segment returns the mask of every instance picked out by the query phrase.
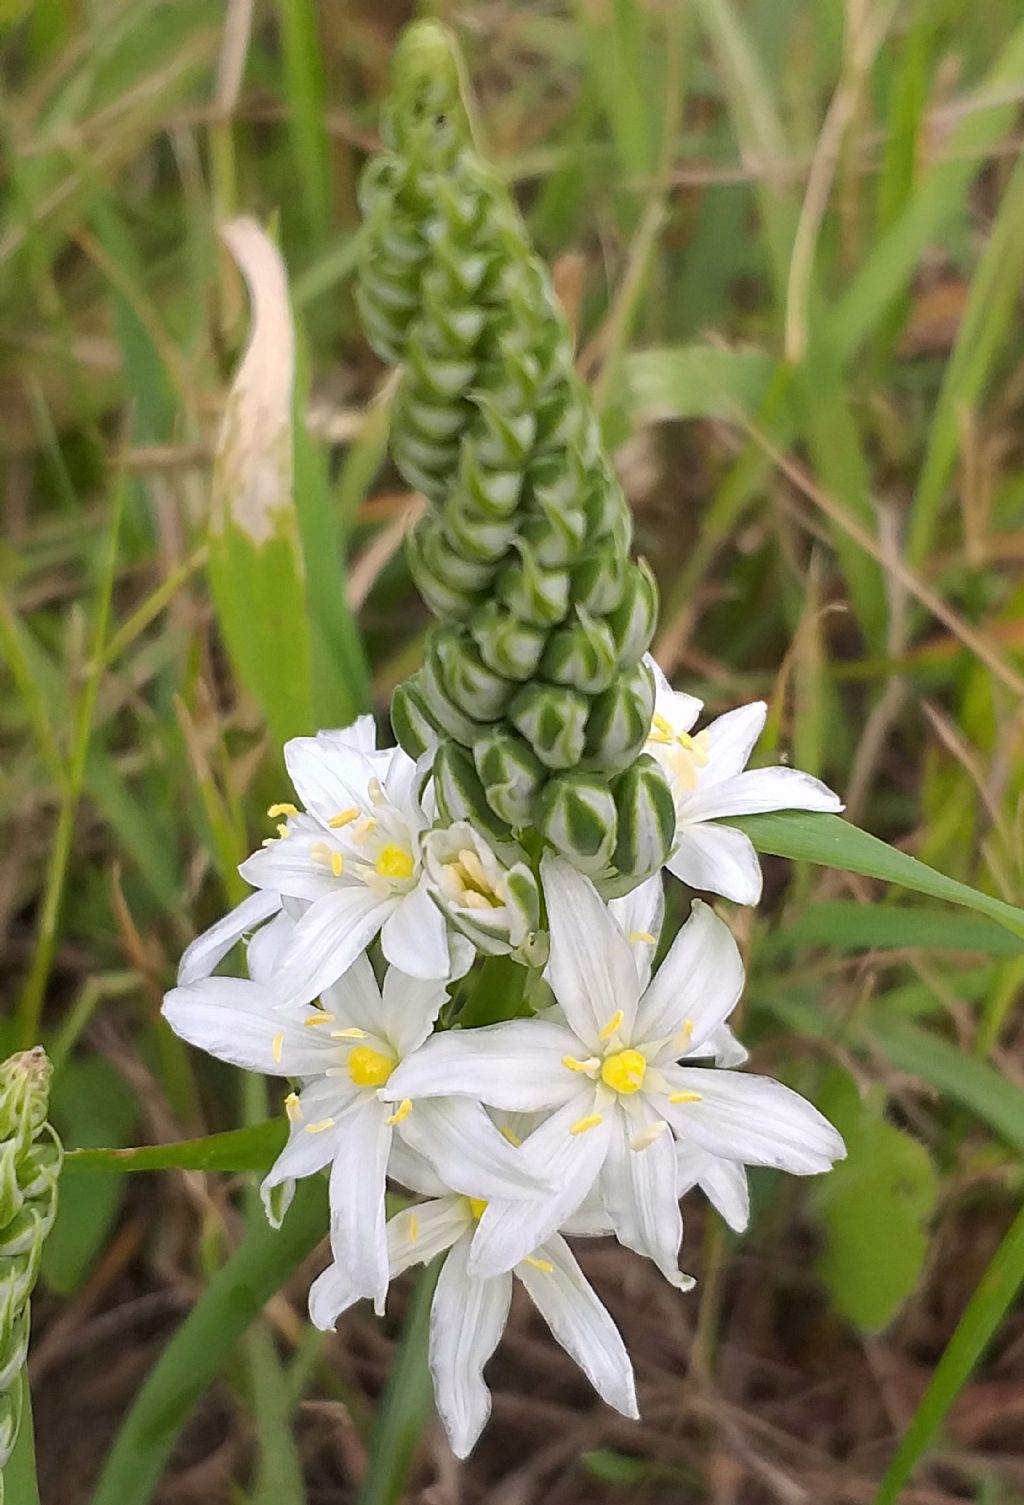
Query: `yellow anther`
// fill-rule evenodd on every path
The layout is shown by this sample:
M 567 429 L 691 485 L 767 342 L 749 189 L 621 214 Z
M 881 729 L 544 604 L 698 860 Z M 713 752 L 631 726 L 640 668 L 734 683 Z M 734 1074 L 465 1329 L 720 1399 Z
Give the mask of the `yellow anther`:
M 631 931 L 628 936 L 630 943 L 636 944 L 641 943 L 656 944 L 656 937 L 647 931 Z
M 616 1010 L 612 1017 L 600 1031 L 599 1033 L 601 1040 L 607 1040 L 619 1030 L 624 1021 L 624 1014 L 622 1010 Z
M 285 1032 L 282 1030 L 276 1033 L 272 1042 L 272 1054 L 275 1064 L 281 1064 L 285 1036 Z
M 601 1066 L 601 1077 L 605 1084 L 617 1092 L 623 1094 L 631 1094 L 639 1090 L 643 1085 L 647 1068 L 647 1061 L 641 1052 L 633 1049 L 625 1049 L 605 1058 Z
M 406 1224 L 406 1229 L 407 1237 L 410 1243 L 415 1243 L 418 1241 L 420 1229 L 419 1218 L 413 1213 L 409 1213 Z
M 539 1271 L 548 1274 L 552 1273 L 554 1269 L 554 1265 L 549 1261 L 532 1256 L 526 1256 L 524 1262 Z
M 329 1117 L 317 1122 L 306 1125 L 305 1131 L 310 1134 L 319 1134 L 329 1129 L 335 1125 L 335 1118 Z
M 347 1063 L 350 1078 L 355 1085 L 362 1087 L 379 1087 L 385 1085 L 397 1064 L 397 1058 L 368 1046 L 358 1046 L 350 1052 Z
M 602 1114 L 594 1113 L 578 1120 L 570 1126 L 569 1134 L 576 1135 L 581 1134 L 589 1131 L 603 1122 Z
M 462 906 L 478 910 L 490 910 L 499 906 L 484 895 L 472 889 L 463 890 L 460 900 Z
M 385 1120 L 386 1124 L 393 1126 L 402 1122 L 412 1112 L 413 1104 L 411 1099 L 405 1098 L 400 1103 L 396 1111 Z
M 364 844 L 377 826 L 379 822 L 373 817 L 365 817 L 353 831 L 351 835 L 351 840 L 358 845 Z
M 703 1101 L 701 1093 L 693 1091 L 680 1091 L 669 1095 L 668 1101 L 673 1104 L 692 1103 Z
M 639 1152 L 647 1148 L 663 1133 L 668 1130 L 669 1126 L 665 1120 L 659 1120 L 643 1130 L 629 1142 L 631 1150 Z
M 459 851 L 459 860 L 470 882 L 474 884 L 480 892 L 486 895 L 492 891 L 492 886 L 488 878 L 480 858 L 474 850 L 467 848 Z
M 367 1032 L 357 1027 L 350 1027 L 330 1032 L 330 1039 L 363 1039 L 367 1038 Z
M 280 802 L 271 805 L 267 811 L 268 818 L 276 819 L 282 816 L 291 817 L 296 817 L 299 813 L 298 809 L 293 803 L 287 802 Z
M 511 1128 L 507 1126 L 502 1126 L 500 1131 L 503 1136 L 512 1146 L 517 1148 L 521 1146 L 523 1140 L 517 1136 Z
M 330 865 L 333 876 L 340 877 L 344 870 L 344 859 L 342 854 L 337 851 L 332 851 L 330 857 Z
M 389 843 L 382 848 L 376 859 L 375 866 L 377 873 L 386 878 L 404 880 L 412 877 L 415 867 L 415 861 L 410 851 L 394 843 Z
M 262 839 L 261 844 L 262 847 L 267 848 L 276 844 L 279 838 L 275 837 L 267 837 Z
M 357 818 L 360 813 L 358 807 L 352 806 L 330 818 L 327 825 L 332 829 L 338 830 L 343 828 Z
M 478 1198 L 469 1197 L 467 1200 L 471 1214 L 475 1220 L 479 1220 L 483 1215 L 488 1205 L 487 1200 Z
M 284 1098 L 284 1105 L 287 1116 L 290 1122 L 296 1122 L 300 1120 L 302 1116 L 301 1106 L 298 1095 L 293 1090 Z
M 678 1051 L 683 1050 L 691 1041 L 695 1028 L 695 1021 L 691 1018 L 686 1018 L 681 1029 L 673 1041 L 673 1047 Z
M 369 780 L 368 787 L 368 794 L 372 803 L 379 806 L 386 802 L 386 798 L 380 779 L 374 776 Z
M 579 1060 L 567 1055 L 561 1059 L 561 1065 L 571 1071 L 594 1076 L 598 1070 L 600 1063 L 597 1057 L 592 1057 L 585 1060 Z
M 322 1009 L 316 1009 L 307 1016 L 303 1021 L 304 1026 L 308 1027 L 333 1022 L 336 1017 L 334 1014 Z
M 279 823 L 276 827 L 279 837 L 283 838 L 288 836 L 289 832 L 288 827 L 285 823 Z

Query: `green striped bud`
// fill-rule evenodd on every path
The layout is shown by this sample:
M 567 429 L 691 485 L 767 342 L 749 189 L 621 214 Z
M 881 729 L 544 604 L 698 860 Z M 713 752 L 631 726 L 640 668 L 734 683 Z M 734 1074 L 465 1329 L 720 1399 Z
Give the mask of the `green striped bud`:
M 428 713 L 418 686 L 419 676 L 415 675 L 397 687 L 393 695 L 391 705 L 391 722 L 397 742 L 410 757 L 417 760 L 426 753 L 435 749 L 439 741 L 437 725 Z
M 608 688 L 616 672 L 616 651 L 611 631 L 606 623 L 593 618 L 583 607 L 575 608 L 575 620 L 562 625 L 550 635 L 541 665 L 541 674 L 554 683 L 576 687 L 585 694 L 594 695 Z
M 519 618 L 495 601 L 488 601 L 478 608 L 469 619 L 468 626 L 481 657 L 487 665 L 510 680 L 523 681 L 530 679 L 536 671 L 548 640 L 543 630 Z
M 653 679 L 645 664 L 640 663 L 628 675 L 623 675 L 594 702 L 586 730 L 586 752 L 588 763 L 619 772 L 642 752 L 651 725 L 655 695 Z
M 590 703 L 584 695 L 572 689 L 535 682 L 521 688 L 509 706 L 508 718 L 525 739 L 543 764 L 551 769 L 568 769 L 579 763 L 584 749 Z
M 435 794 L 439 811 L 445 823 L 468 822 L 484 835 L 493 847 L 505 858 L 518 852 L 506 823 L 497 816 L 487 800 L 482 783 L 469 753 L 452 741 L 445 741 L 438 747 L 432 769 Z
M 606 619 L 615 645 L 619 665 L 632 665 L 643 655 L 652 638 L 657 618 L 658 604 L 657 586 L 649 566 L 645 560 L 639 560 L 634 568 L 628 571 L 622 601 Z
M 475 644 L 466 631 L 452 627 L 440 629 L 433 636 L 433 654 L 440 666 L 441 677 L 446 690 L 454 704 L 467 710 L 475 719 L 485 722 L 493 721 L 500 717 L 512 695 L 514 686 L 484 663 Z
M 676 811 L 672 792 L 664 772 L 654 759 L 645 754 L 632 763 L 626 771 L 613 781 L 612 791 L 617 812 L 617 839 L 611 862 L 616 878 L 602 885 L 605 896 L 610 898 L 629 892 L 633 886 L 659 869 L 673 845 L 676 834 Z
M 530 823 L 536 797 L 549 775 L 525 739 L 506 729 L 498 728 L 475 744 L 473 750 L 474 761 L 489 807 L 512 828 L 523 827 Z
M 38 1276 L 43 1246 L 56 1214 L 58 1181 L 62 1160 L 62 1148 L 47 1119 L 51 1065 L 43 1050 L 38 1048 L 12 1056 L 0 1066 L 0 1471 L 6 1466 L 14 1447 L 20 1424 L 22 1388 L 21 1375 L 28 1349 L 31 1294 Z M 3 1484 L 0 1478 L 0 1505 L 3 1501 Z
M 523 539 L 519 539 L 516 546 L 520 557 L 505 568 L 496 583 L 498 598 L 513 612 L 540 628 L 550 628 L 567 616 L 570 597 L 570 573 L 564 569 L 546 569 L 539 562 L 532 546 Z
M 463 821 L 427 833 L 422 842 L 423 863 L 429 892 L 453 926 L 472 940 L 477 949 L 487 955 L 515 954 L 530 966 L 543 965 L 545 949 L 539 937 L 540 899 L 538 883 L 521 852 L 520 859 L 508 864 L 502 862 L 469 821 Z
M 604 874 L 616 846 L 617 822 L 615 800 L 606 782 L 591 774 L 572 772 L 550 779 L 540 798 L 538 828 L 554 848 L 582 871 L 595 878 Z

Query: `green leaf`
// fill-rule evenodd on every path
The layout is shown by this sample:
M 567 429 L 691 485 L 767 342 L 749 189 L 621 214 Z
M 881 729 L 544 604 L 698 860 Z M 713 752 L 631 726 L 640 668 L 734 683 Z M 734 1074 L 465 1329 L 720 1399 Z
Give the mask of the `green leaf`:
M 960 952 L 978 952 L 992 956 L 1015 956 L 1024 953 L 1024 941 L 986 920 L 930 907 L 910 907 L 891 904 L 865 904 L 852 901 L 833 901 L 813 905 L 765 940 L 764 949 L 774 954 L 803 945 L 821 945 L 836 950 L 889 949 L 913 948 Z
M 65 1154 L 64 1173 L 69 1177 L 78 1172 L 91 1173 L 102 1172 L 144 1172 L 177 1169 L 230 1172 L 266 1170 L 283 1147 L 287 1134 L 287 1127 L 283 1119 L 274 1119 L 243 1128 L 200 1138 L 161 1145 L 126 1148 L 78 1148 L 70 1150 Z
M 894 1505 L 918 1461 L 922 1458 L 958 1394 L 964 1387 L 1024 1282 L 1024 1209 L 1018 1215 L 974 1291 L 961 1320 L 943 1354 L 919 1406 L 876 1495 L 874 1505 Z
M 147 1379 L 119 1433 L 103 1471 L 92 1505 L 148 1505 L 173 1447 L 195 1404 L 223 1367 L 239 1339 L 292 1272 L 324 1236 L 328 1226 L 326 1186 L 321 1177 L 300 1181 L 293 1205 L 280 1231 L 266 1226 L 253 1228 L 214 1278 L 170 1342 Z
M 775 365 L 769 356 L 759 351 L 722 349 L 700 343 L 638 351 L 625 357 L 625 371 L 631 409 L 646 419 L 736 418 L 736 408 L 752 416 L 764 395 Z
M 396 1505 L 403 1499 L 410 1468 L 433 1405 L 433 1393 L 427 1358 L 430 1310 L 441 1261 L 436 1260 L 419 1274 L 406 1316 L 398 1349 L 381 1402 L 371 1444 L 367 1472 L 357 1498 L 357 1505 Z
M 818 1260 L 818 1271 L 829 1290 L 837 1310 L 862 1329 L 875 1332 L 888 1324 L 915 1288 L 928 1251 L 927 1222 L 935 1208 L 938 1191 L 937 1174 L 925 1146 L 883 1118 L 878 1104 L 862 1102 L 853 1081 L 843 1073 L 835 1072 L 816 1102 L 844 1136 L 849 1157 L 815 1184 L 811 1201 L 827 1237 L 826 1246 Z
M 1024 937 L 1024 911 L 945 876 L 916 859 L 889 846 L 836 815 L 820 813 L 782 812 L 733 818 L 728 823 L 746 832 L 759 851 L 792 859 L 809 861 L 843 871 L 853 872 L 957 904 L 988 916 L 1019 937 Z

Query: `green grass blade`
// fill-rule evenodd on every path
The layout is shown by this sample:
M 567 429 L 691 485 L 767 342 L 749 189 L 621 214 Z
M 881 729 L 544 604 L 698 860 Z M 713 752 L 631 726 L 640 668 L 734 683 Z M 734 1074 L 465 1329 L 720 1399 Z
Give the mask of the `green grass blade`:
M 877 879 L 965 907 L 988 916 L 1015 934 L 1024 938 L 1024 911 L 941 874 L 925 864 L 861 830 L 834 814 L 782 812 L 735 818 L 728 823 L 745 831 L 759 851 L 796 860 L 802 860 Z
M 812 905 L 796 918 L 787 920 L 785 927 L 767 938 L 764 946 L 774 954 L 801 945 L 827 946 L 835 950 L 890 949 L 918 948 L 933 951 L 973 951 L 993 956 L 1018 956 L 1024 953 L 1024 941 L 990 922 L 936 908 L 857 903 L 853 901 L 834 901 Z
M 935 1436 L 949 1410 L 981 1358 L 1024 1282 L 1024 1209 L 1018 1215 L 974 1291 L 958 1325 L 941 1358 L 921 1402 L 876 1495 L 873 1505 L 893 1505 Z
M 120 1431 L 105 1466 L 92 1505 L 149 1505 L 175 1442 L 192 1409 L 227 1361 L 234 1347 L 267 1302 L 327 1232 L 326 1184 L 318 1177 L 298 1184 L 294 1203 L 280 1231 L 266 1226 L 253 1229 L 217 1274 L 172 1339 L 146 1381 Z
M 287 1127 L 283 1119 L 278 1118 L 242 1128 L 200 1138 L 161 1145 L 121 1148 L 72 1149 L 65 1153 L 64 1174 L 100 1171 L 149 1172 L 176 1169 L 229 1172 L 265 1171 L 283 1147 L 287 1134 Z
M 405 1487 L 414 1456 L 432 1409 L 432 1387 L 427 1360 L 430 1309 L 440 1264 L 436 1261 L 419 1275 L 405 1320 L 400 1343 L 381 1402 L 372 1440 L 367 1473 L 357 1498 L 357 1505 L 396 1505 L 404 1497 Z
M 13 1451 L 0 1480 L 0 1505 L 6 1500 L 7 1505 L 39 1505 L 35 1442 L 30 1389 L 26 1369 L 14 1382 L 21 1387 L 21 1415 L 19 1429 Z
M 316 243 L 322 243 L 329 233 L 331 218 L 331 185 L 324 120 L 326 112 L 325 82 L 320 43 L 317 33 L 317 10 L 310 0 L 283 0 L 277 7 L 281 32 L 284 76 L 293 164 L 307 227 Z

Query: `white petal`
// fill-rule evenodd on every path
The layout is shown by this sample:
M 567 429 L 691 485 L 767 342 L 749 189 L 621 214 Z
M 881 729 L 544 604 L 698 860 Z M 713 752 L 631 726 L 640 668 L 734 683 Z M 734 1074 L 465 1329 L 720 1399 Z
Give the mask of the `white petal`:
M 429 1355 L 437 1408 L 456 1457 L 465 1458 L 476 1443 L 490 1415 L 490 1395 L 483 1378 L 483 1368 L 494 1351 L 505 1327 L 510 1303 L 512 1282 L 510 1274 L 491 1279 L 476 1279 L 467 1273 L 468 1236 L 455 1243 L 441 1270 L 431 1309 Z
M 597 1125 L 572 1135 L 571 1125 L 592 1115 L 595 1093 L 586 1090 L 544 1122 L 524 1143 L 536 1165 L 544 1167 L 557 1189 L 551 1193 L 515 1203 L 491 1201 L 478 1224 L 472 1250 L 472 1267 L 483 1276 L 511 1268 L 546 1240 L 574 1214 L 592 1190 L 604 1162 L 617 1112 L 613 1107 Z
M 292 833 L 257 850 L 239 866 L 240 875 L 249 883 L 261 889 L 312 902 L 337 890 L 338 881 L 324 864 L 314 862 L 309 850 L 310 840 L 307 832 L 297 832 L 293 829 Z M 303 817 L 308 827 L 316 831 L 321 842 L 324 835 L 322 828 L 313 821 Z
M 709 743 L 707 767 L 700 772 L 698 783 L 700 788 L 710 787 L 743 771 L 764 726 L 767 714 L 767 706 L 762 700 L 731 710 L 709 723 L 706 729 Z
M 367 753 L 375 753 L 377 746 L 377 735 L 374 717 L 369 713 L 359 716 L 353 724 L 345 728 L 320 730 L 316 735 L 316 742 L 330 751 L 339 747 L 350 748 Z
M 737 1038 L 728 1024 L 721 1024 L 718 1028 L 711 1032 L 705 1041 L 685 1053 L 684 1059 L 688 1057 L 713 1057 L 716 1067 L 729 1069 L 744 1065 L 749 1058 L 749 1052 Z
M 610 1235 L 613 1231 L 612 1224 L 599 1193 L 596 1183 L 592 1190 L 576 1210 L 560 1224 L 559 1232 L 568 1237 L 600 1237 Z
M 664 917 L 664 886 L 660 871 L 639 885 L 628 895 L 610 901 L 608 907 L 629 942 L 638 974 L 638 984 L 641 992 L 647 987 Z M 654 938 L 645 941 L 645 936 Z
M 391 964 L 411 976 L 426 979 L 447 979 L 450 969 L 446 922 L 442 914 L 428 894 L 424 885 L 420 884 L 408 893 L 398 897 L 393 909 L 381 932 L 381 941 L 385 957 Z
M 322 992 L 321 1001 L 325 1009 L 335 1014 L 338 1027 L 355 1027 L 379 1037 L 384 1034 L 382 997 L 370 959 L 365 952 L 360 953 L 337 981 Z
M 610 1316 L 587 1281 L 565 1241 L 556 1234 L 536 1251 L 536 1260 L 554 1268 L 545 1269 L 523 1261 L 515 1270 L 557 1341 L 582 1369 L 600 1396 L 612 1407 L 627 1417 L 638 1418 L 632 1367 L 623 1340 Z
M 397 1067 L 382 1093 L 391 1101 L 463 1094 L 505 1111 L 533 1111 L 559 1106 L 580 1091 L 580 1076 L 561 1064 L 565 1057 L 578 1058 L 581 1043 L 567 1026 L 534 1018 L 515 1020 L 468 1030 L 452 1030 L 436 1034 Z
M 704 902 L 694 899 L 690 916 L 681 928 L 639 1006 L 634 1036 L 642 1042 L 681 1041 L 667 1048 L 676 1056 L 706 1041 L 732 1011 L 743 992 L 744 969 L 737 945 L 725 923 Z
M 625 1041 L 630 1038 L 639 992 L 636 969 L 629 945 L 591 882 L 563 859 L 547 854 L 541 860 L 541 875 L 549 922 L 550 958 L 544 974 L 575 1033 L 591 1052 L 602 1049 L 601 1033 L 617 1013 L 624 1017 L 619 1033 Z
M 672 1091 L 700 1093 L 700 1100 L 671 1104 L 667 1097 L 658 1097 L 658 1110 L 668 1119 L 680 1139 L 721 1157 L 751 1165 L 767 1165 L 799 1175 L 823 1172 L 847 1153 L 841 1137 L 819 1111 L 798 1094 L 773 1079 L 749 1074 L 686 1066 L 662 1068 Z
M 272 1215 L 270 1192 L 288 1182 L 318 1172 L 332 1161 L 342 1131 L 345 1114 L 354 1100 L 354 1091 L 339 1085 L 339 1080 L 321 1078 L 305 1088 L 299 1096 L 298 1113 L 292 1125 L 289 1140 L 262 1183 L 261 1192 L 269 1220 L 274 1224 L 279 1220 Z
M 247 931 L 251 930 L 276 912 L 281 907 L 277 893 L 261 891 L 250 895 L 226 915 L 194 940 L 186 949 L 180 961 L 177 978 L 179 985 L 186 985 L 209 976 L 217 965 Z
M 531 1155 L 523 1153 L 502 1136 L 479 1103 L 465 1098 L 452 1097 L 417 1101 L 409 1114 L 401 1120 L 400 1133 L 409 1145 L 432 1164 L 447 1187 L 464 1195 L 485 1199 L 533 1200 L 552 1181 L 546 1166 L 539 1166 Z
M 355 805 L 361 809 L 366 805 L 368 785 L 375 772 L 374 762 L 365 754 L 348 743 L 316 737 L 298 737 L 287 742 L 284 749 L 284 759 L 290 777 L 301 802 L 307 810 L 325 824 L 333 817 Z
M 165 996 L 162 1012 L 173 1030 L 183 1039 L 222 1060 L 252 1071 L 279 1076 L 307 1076 L 322 1072 L 329 1064 L 333 1053 L 330 1041 L 319 1032 L 305 1027 L 302 1022 L 304 1010 L 284 1012 L 274 1009 L 269 991 L 252 981 L 227 977 L 210 977 L 187 986 L 174 989 Z
M 707 787 L 701 786 L 686 798 L 685 819 L 698 821 L 783 810 L 800 810 L 834 812 L 842 810 L 842 802 L 823 782 L 799 770 L 786 767 L 774 767 L 747 771 Z
M 449 1195 L 406 1208 L 389 1220 L 387 1227 L 390 1273 L 392 1280 L 411 1265 L 428 1263 L 438 1254 L 451 1247 L 453 1243 L 473 1226 L 473 1219 L 465 1198 Z
M 382 996 L 381 1017 L 385 1036 L 393 1046 L 400 1059 L 421 1046 L 430 1033 L 441 1007 L 448 997 L 444 981 L 411 976 L 393 966 L 385 974 Z
M 265 987 L 269 986 L 278 961 L 290 942 L 295 921 L 291 915 L 283 910 L 269 922 L 253 933 L 246 943 L 246 963 L 250 978 L 255 982 Z
M 655 706 L 656 714 L 662 714 L 676 732 L 689 732 L 697 720 L 703 708 L 703 702 L 684 692 L 675 691 L 650 653 L 644 655 L 644 661 L 654 677 L 656 702 Z
M 331 1239 L 333 1253 L 361 1295 L 372 1297 L 378 1313 L 383 1311 L 388 1282 L 388 1258 L 385 1222 L 385 1179 L 392 1134 L 387 1107 L 379 1103 L 373 1094 L 366 1093 L 346 1115 L 336 1149 L 330 1177 Z
M 681 1198 L 696 1186 L 700 1188 L 728 1225 L 737 1232 L 743 1232 L 748 1225 L 750 1209 L 746 1171 L 741 1163 L 727 1160 L 707 1153 L 690 1144 L 676 1143 L 677 1193 Z
M 642 1100 L 634 1100 L 612 1134 L 608 1154 L 600 1180 L 601 1193 L 618 1239 L 623 1245 L 651 1259 L 670 1283 L 681 1290 L 692 1288 L 693 1280 L 678 1269 L 679 1248 L 682 1240 L 682 1224 L 676 1187 L 676 1158 L 672 1135 L 667 1129 L 649 1141 L 643 1149 L 633 1149 L 630 1141 L 654 1125 L 661 1115 Z
M 316 901 L 297 922 L 290 945 L 279 962 L 273 997 L 279 1006 L 310 1002 L 344 974 L 371 942 L 395 905 L 392 898 L 380 899 L 366 887 L 359 885 L 341 889 Z
M 739 904 L 752 905 L 759 901 L 762 889 L 762 875 L 756 851 L 745 833 L 725 825 L 693 823 L 681 825 L 676 849 L 666 864 L 669 871 L 692 888 L 719 894 Z
M 361 1294 L 353 1284 L 348 1273 L 334 1260 L 311 1285 L 308 1298 L 310 1319 L 313 1325 L 322 1331 L 331 1331 L 335 1328 L 338 1318 L 361 1298 Z
M 438 1198 L 447 1195 L 450 1190 L 427 1159 L 414 1150 L 399 1134 L 394 1134 L 388 1168 L 388 1175 L 390 1179 L 408 1190 L 430 1198 Z

